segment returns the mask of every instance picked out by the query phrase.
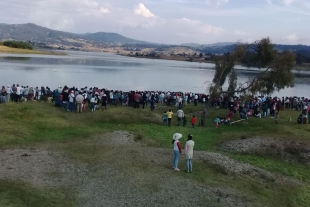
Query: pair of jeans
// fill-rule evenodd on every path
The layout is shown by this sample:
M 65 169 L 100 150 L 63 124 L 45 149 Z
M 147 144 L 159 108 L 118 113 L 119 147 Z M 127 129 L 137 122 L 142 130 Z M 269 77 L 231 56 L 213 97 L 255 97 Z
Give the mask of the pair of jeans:
M 74 107 L 74 102 L 67 102 L 69 103 L 68 108 L 69 111 L 73 111 Z
M 177 120 L 178 118 L 178 126 L 181 126 L 182 122 L 182 117 L 178 117 Z
M 91 102 L 90 105 L 91 110 L 94 111 L 95 111 L 95 103 L 93 102 Z
M 0 96 L 0 103 L 6 103 L 6 96 Z
M 168 119 L 163 119 L 163 125 L 166 126 L 168 125 Z
M 186 170 L 187 172 L 191 172 L 192 170 L 192 160 L 190 159 L 186 159 Z
M 150 103 L 151 107 L 150 105 L 151 111 L 154 111 L 155 107 L 155 103 L 156 102 L 152 101 Z
M 174 150 L 173 166 L 173 168 L 178 168 L 178 165 L 180 154 L 179 150 Z

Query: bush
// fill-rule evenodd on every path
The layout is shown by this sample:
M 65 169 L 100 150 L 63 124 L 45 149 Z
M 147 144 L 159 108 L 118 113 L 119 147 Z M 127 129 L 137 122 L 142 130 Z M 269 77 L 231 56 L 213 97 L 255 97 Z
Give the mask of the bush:
M 4 41 L 3 44 L 4 46 L 16 48 L 27 49 L 32 50 L 33 48 L 29 43 L 21 41 Z
M 139 133 L 140 134 L 137 134 L 134 138 L 135 141 L 141 141 L 143 139 L 143 135 Z

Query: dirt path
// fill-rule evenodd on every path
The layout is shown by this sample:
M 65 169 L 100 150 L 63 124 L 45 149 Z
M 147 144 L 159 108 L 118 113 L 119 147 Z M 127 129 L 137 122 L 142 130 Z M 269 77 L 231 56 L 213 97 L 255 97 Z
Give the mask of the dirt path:
M 172 157 L 171 150 L 156 148 L 145 147 L 134 141 L 133 136 L 126 132 L 118 131 L 94 139 L 99 148 L 104 145 L 102 154 L 93 155 L 100 157 L 100 161 L 80 162 L 71 158 L 68 154 L 63 151 L 47 149 L 9 149 L 0 151 L 0 179 L 20 179 L 37 186 L 51 186 L 57 188 L 66 187 L 74 190 L 79 198 L 77 205 L 82 207 L 105 206 L 192 206 L 235 206 L 239 207 L 248 206 L 258 206 L 255 201 L 245 197 L 237 190 L 226 187 L 213 187 L 206 185 L 196 183 L 189 178 L 179 174 L 185 172 L 177 172 L 173 171 L 170 165 Z M 197 152 L 195 155 L 197 159 L 221 166 L 226 169 L 229 173 L 240 175 L 247 174 L 252 176 L 262 178 L 262 174 L 270 178 L 281 181 L 282 178 L 278 178 L 270 173 L 247 164 L 241 163 L 217 153 Z

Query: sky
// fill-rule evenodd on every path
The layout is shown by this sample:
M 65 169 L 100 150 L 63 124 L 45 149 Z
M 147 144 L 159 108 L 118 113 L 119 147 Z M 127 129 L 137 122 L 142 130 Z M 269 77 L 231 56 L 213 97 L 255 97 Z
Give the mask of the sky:
M 0 23 L 16 24 L 31 23 L 57 30 L 79 33 L 96 32 L 114 32 L 134 39 L 157 43 L 171 44 L 192 43 L 207 44 L 221 42 L 234 42 L 238 41 L 251 42 L 266 37 L 270 37 L 273 43 L 284 44 L 301 44 L 310 45 L 310 0 L 0 0 Z

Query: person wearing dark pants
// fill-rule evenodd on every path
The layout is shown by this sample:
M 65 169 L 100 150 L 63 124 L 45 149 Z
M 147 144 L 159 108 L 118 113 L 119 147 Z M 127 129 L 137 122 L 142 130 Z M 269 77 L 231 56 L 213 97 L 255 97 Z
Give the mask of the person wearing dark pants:
M 168 121 L 168 126 L 170 127 L 171 126 L 171 122 L 173 113 L 171 109 L 169 109 L 167 113 Z

